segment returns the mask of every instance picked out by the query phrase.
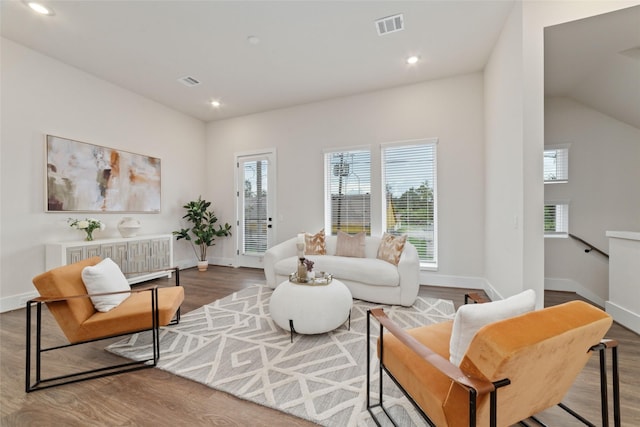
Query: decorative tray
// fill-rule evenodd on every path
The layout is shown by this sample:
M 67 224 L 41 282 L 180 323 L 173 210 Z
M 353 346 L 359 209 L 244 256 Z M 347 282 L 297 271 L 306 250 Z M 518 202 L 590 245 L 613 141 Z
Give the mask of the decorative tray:
M 308 278 L 304 279 L 300 279 L 296 273 L 291 273 L 289 276 L 289 281 L 295 284 L 311 286 L 325 286 L 332 282 L 332 274 L 327 274 L 322 278 L 316 278 L 310 279 Z

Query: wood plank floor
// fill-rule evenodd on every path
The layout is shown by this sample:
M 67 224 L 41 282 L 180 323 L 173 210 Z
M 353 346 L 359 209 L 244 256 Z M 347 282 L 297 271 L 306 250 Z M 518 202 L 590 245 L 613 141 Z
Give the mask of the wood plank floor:
M 167 426 L 183 425 L 198 426 L 310 426 L 314 424 L 259 405 L 253 404 L 157 369 L 150 369 L 29 393 L 24 393 L 24 357 L 25 309 L 0 314 L 0 426 L 100 426 L 104 425 Z M 182 309 L 184 313 L 256 283 L 265 283 L 262 270 L 213 266 L 205 274 L 193 269 L 181 271 L 181 279 L 186 291 L 186 299 Z M 623 426 L 640 426 L 640 337 L 615 323 L 608 336 L 620 342 L 620 364 Z M 572 407 L 594 421 L 599 420 L 598 367 L 597 358 L 593 357 L 565 400 Z M 103 341 L 47 359 L 53 373 L 69 366 L 84 368 L 123 360 L 104 351 L 108 341 Z M 550 425 L 561 426 L 581 425 L 558 409 L 551 409 L 542 414 L 539 418 Z M 463 304 L 465 289 L 427 287 L 431 296 L 453 300 L 456 306 Z M 62 334 L 46 312 L 44 318 L 47 334 L 45 345 L 65 342 Z M 546 292 L 545 305 L 552 305 L 577 298 L 574 293 Z M 173 283 L 166 279 L 159 279 L 154 282 L 161 285 Z

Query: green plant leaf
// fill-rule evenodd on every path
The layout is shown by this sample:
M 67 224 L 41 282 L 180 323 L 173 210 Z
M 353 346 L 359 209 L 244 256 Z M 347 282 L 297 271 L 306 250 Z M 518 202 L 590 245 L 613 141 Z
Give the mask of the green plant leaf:
M 214 211 L 209 209 L 211 202 L 204 200 L 199 196 L 198 200 L 190 201 L 182 207 L 187 211 L 182 218 L 193 224 L 190 228 L 184 228 L 173 232 L 177 240 L 184 239 L 190 241 L 198 259 L 202 261 L 207 260 L 207 248 L 214 245 L 215 237 L 226 237 L 231 235 L 231 226 L 226 222 L 224 226 L 220 225 L 216 226 L 218 219 L 215 215 Z

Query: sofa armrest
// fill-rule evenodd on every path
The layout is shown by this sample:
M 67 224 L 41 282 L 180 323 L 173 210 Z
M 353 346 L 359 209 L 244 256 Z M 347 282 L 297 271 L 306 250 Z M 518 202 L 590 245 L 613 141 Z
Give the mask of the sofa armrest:
M 263 266 L 264 264 L 264 271 L 267 285 L 273 289 L 275 289 L 278 284 L 276 279 L 275 264 L 280 260 L 297 255 L 297 249 L 296 245 L 297 241 L 297 237 L 293 237 L 278 244 L 270 248 L 265 252 Z
M 398 266 L 398 271 L 400 283 L 399 284 L 401 291 L 401 300 L 400 304 L 404 306 L 410 306 L 414 303 L 419 291 L 419 284 L 420 262 L 418 252 L 414 245 L 407 241 L 405 244 Z

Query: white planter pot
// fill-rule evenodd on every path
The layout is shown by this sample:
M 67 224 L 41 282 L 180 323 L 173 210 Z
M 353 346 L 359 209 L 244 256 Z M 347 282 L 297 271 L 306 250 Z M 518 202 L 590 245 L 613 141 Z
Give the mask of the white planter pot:
M 208 261 L 198 261 L 197 265 L 199 271 L 207 271 L 208 267 Z

